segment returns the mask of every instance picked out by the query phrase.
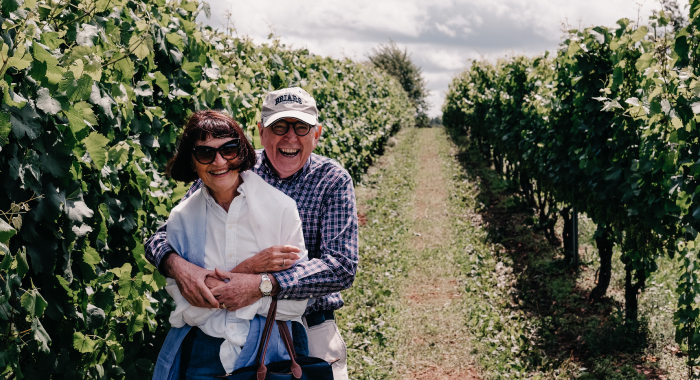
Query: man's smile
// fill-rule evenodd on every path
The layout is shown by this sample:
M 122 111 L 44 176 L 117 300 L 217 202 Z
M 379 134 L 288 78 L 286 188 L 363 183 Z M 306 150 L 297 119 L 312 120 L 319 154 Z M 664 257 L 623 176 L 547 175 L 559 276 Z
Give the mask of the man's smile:
M 292 158 L 290 157 L 294 157 L 302 150 L 298 149 L 282 148 L 278 148 L 278 151 L 285 157 Z

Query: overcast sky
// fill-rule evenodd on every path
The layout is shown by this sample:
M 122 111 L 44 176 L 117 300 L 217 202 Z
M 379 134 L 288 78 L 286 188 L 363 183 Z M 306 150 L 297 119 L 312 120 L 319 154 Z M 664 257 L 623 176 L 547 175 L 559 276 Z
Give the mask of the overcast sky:
M 447 87 L 453 76 L 467 68 L 468 60 L 482 57 L 493 60 L 502 56 L 515 54 L 538 55 L 546 50 L 555 51 L 563 36 L 562 29 L 564 22 L 573 27 L 597 25 L 613 26 L 618 19 L 624 17 L 645 23 L 653 9 L 659 9 L 658 0 L 438 0 L 429 1 L 409 0 L 324 0 L 273 1 L 269 0 L 209 0 L 213 16 L 208 20 L 200 15 L 200 21 L 218 28 L 226 24 L 225 13 L 230 10 L 237 34 L 251 36 L 258 44 L 266 41 L 272 27 L 284 44 L 299 48 L 306 47 L 313 53 L 338 58 L 349 57 L 355 60 L 366 60 L 371 49 L 392 39 L 412 54 L 413 61 L 421 67 L 430 91 L 431 116 L 439 115 Z M 687 0 L 680 0 L 678 4 L 687 4 Z

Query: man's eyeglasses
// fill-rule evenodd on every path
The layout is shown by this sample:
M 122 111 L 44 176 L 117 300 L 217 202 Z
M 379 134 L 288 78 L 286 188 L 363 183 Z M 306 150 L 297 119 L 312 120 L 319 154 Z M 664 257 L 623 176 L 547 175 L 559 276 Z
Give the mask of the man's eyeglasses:
M 270 127 L 275 134 L 281 136 L 285 135 L 289 130 L 291 126 L 294 130 L 295 134 L 300 137 L 308 134 L 312 127 L 312 126 L 306 123 L 298 121 L 291 123 L 284 120 L 277 121 Z
M 217 151 L 224 159 L 231 161 L 238 156 L 240 145 L 240 139 L 235 139 L 223 144 L 217 148 L 206 146 L 201 146 L 203 145 L 193 147 L 193 155 L 198 162 L 204 165 L 211 164 L 216 158 Z

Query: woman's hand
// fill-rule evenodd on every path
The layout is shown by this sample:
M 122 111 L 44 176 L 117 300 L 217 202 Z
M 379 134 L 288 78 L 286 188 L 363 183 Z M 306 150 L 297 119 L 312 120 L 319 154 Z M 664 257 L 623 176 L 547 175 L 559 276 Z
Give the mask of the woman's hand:
M 215 273 L 214 272 L 200 267 L 187 261 L 174 252 L 166 257 L 164 265 L 167 276 L 174 278 L 181 293 L 186 300 L 193 306 L 204 308 L 216 308 L 219 303 L 212 293 L 206 283 L 206 279 Z
M 223 271 L 217 268 L 214 275 L 223 280 L 220 285 L 210 290 L 219 303 L 219 308 L 225 308 L 231 312 L 252 304 L 263 297 L 259 288 L 262 276 L 255 274 L 232 273 Z M 277 280 L 271 279 L 274 288 Z M 210 277 L 213 281 L 214 278 Z
M 272 246 L 243 261 L 230 272 L 235 273 L 247 273 L 252 274 L 276 272 L 288 269 L 292 267 L 300 257 L 301 250 L 296 247 L 288 245 L 282 246 Z

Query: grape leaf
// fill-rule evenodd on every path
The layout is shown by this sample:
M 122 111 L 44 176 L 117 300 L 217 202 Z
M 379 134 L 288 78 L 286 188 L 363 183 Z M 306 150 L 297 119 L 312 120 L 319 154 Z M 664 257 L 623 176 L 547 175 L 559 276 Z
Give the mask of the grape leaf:
M 154 73 L 155 77 L 155 83 L 163 92 L 166 97 L 169 93 L 169 83 L 167 79 L 159 70 Z
M 11 237 L 12 237 L 18 232 L 2 218 L 0 218 L 0 242 L 5 243 L 7 243 Z
M 71 199 L 67 201 L 67 213 L 69 218 L 75 223 L 83 223 L 84 219 L 92 217 L 94 213 L 87 205 L 84 201 Z
M 35 60 L 42 62 L 46 64 L 46 70 L 45 75 L 49 83 L 56 85 L 61 79 L 65 71 L 66 70 L 58 66 L 58 60 L 46 50 L 38 43 L 33 43 L 33 55 Z
M 37 108 L 41 110 L 50 115 L 54 115 L 61 111 L 61 103 L 55 99 L 50 96 L 50 91 L 46 88 L 42 88 L 37 91 L 38 99 L 36 105 Z
M 28 312 L 29 316 L 33 318 L 42 316 L 47 305 L 48 305 L 46 301 L 36 289 L 31 289 L 23 294 L 20 299 L 20 303 L 23 308 Z
M 87 246 L 84 251 L 83 256 L 83 261 L 87 264 L 94 268 L 96 264 L 100 263 L 101 259 L 101 258 L 98 252 L 93 248 L 89 246 Z
M 106 161 L 106 150 L 105 148 L 109 141 L 107 138 L 97 132 L 91 132 L 83 141 L 87 150 L 90 155 L 90 157 L 97 167 L 100 171 L 104 166 Z
M 91 338 L 84 335 L 80 332 L 75 331 L 73 335 L 73 347 L 81 353 L 92 353 L 95 348 L 96 342 Z
M 32 323 L 31 327 L 32 331 L 32 335 L 34 339 L 38 344 L 39 350 L 46 354 L 50 353 L 49 345 L 52 341 L 49 335 L 43 327 L 39 319 L 36 317 L 32 319 Z

